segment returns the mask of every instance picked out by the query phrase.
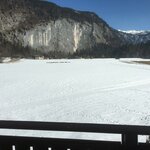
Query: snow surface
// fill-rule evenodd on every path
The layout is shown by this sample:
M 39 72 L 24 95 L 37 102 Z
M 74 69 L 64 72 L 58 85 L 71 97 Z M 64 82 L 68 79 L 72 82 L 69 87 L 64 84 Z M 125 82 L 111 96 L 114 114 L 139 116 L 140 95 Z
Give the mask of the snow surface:
M 38 121 L 67 122 L 98 123 L 119 124 L 142 125 L 150 125 L 150 66 L 146 65 L 129 63 L 133 59 L 123 59 L 119 60 L 111 59 L 91 59 L 69 60 L 27 60 L 23 59 L 19 62 L 6 64 L 0 64 L 0 120 L 19 120 Z M 80 138 L 96 138 L 100 136 L 94 134 L 68 133 L 45 132 L 43 133 L 39 132 L 38 136 L 62 136 Z M 10 130 L 8 133 L 4 129 L 0 133 L 10 134 Z M 113 139 L 119 139 L 121 136 L 115 135 Z M 12 134 L 17 134 L 21 131 L 12 131 Z M 22 135 L 28 135 L 27 130 Z M 31 136 L 36 134 L 30 131 Z M 104 135 L 100 137 L 106 138 Z
M 135 34 L 133 35 L 139 34 L 143 34 L 141 35 L 145 34 L 150 33 L 150 30 L 117 30 L 119 31 L 130 34 Z

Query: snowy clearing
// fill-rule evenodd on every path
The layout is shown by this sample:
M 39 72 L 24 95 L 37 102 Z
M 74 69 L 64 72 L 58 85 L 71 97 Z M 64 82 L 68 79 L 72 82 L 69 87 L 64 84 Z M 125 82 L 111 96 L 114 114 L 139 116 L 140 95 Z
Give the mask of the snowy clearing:
M 69 60 L 27 60 L 23 59 L 16 63 L 12 63 L 0 64 L 0 120 L 19 120 L 63 122 L 73 122 L 96 123 L 122 124 L 139 125 L 150 125 L 150 65 L 131 63 L 123 63 L 133 61 L 133 59 L 125 59 L 120 60 L 110 59 L 91 59 Z M 78 133 L 74 137 L 81 138 L 89 137 L 84 134 Z M 56 133 L 51 133 L 52 137 L 56 135 Z M 93 135 L 88 134 L 90 138 Z M 18 132 L 14 131 L 15 135 Z M 43 135 L 46 135 L 44 131 Z M 136 61 L 139 59 L 134 59 Z M 40 132 L 39 135 L 42 135 Z

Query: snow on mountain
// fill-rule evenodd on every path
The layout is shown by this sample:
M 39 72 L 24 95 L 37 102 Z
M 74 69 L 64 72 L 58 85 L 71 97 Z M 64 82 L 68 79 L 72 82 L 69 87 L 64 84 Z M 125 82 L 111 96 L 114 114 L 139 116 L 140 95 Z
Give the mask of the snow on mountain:
M 148 43 L 146 42 L 150 41 L 150 30 L 138 30 L 140 31 L 134 30 L 130 30 L 126 31 L 122 30 L 118 30 L 120 33 L 120 37 L 121 35 L 123 39 L 124 38 L 126 42 L 134 44 L 143 43 Z
M 134 34 L 132 35 L 138 34 L 142 34 L 142 35 L 150 33 L 150 30 L 119 30 L 117 31 L 123 32 L 129 34 Z

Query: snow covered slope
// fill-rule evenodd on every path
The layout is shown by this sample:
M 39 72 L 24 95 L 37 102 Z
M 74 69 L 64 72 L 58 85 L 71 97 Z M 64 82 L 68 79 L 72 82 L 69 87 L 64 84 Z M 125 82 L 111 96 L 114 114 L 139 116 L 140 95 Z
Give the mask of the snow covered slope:
M 130 34 L 141 34 L 141 35 L 145 34 L 150 33 L 150 30 L 125 30 L 127 31 L 123 30 L 117 30 L 119 31 Z
M 0 64 L 0 119 L 13 120 L 49 121 L 72 122 L 97 123 L 131 124 L 142 125 L 150 125 L 150 66 L 137 64 L 124 63 L 124 61 L 130 62 L 130 60 L 101 59 L 85 60 L 84 59 L 78 60 L 24 60 L 24 59 L 19 62 L 6 64 Z M 82 137 L 80 134 L 76 137 Z

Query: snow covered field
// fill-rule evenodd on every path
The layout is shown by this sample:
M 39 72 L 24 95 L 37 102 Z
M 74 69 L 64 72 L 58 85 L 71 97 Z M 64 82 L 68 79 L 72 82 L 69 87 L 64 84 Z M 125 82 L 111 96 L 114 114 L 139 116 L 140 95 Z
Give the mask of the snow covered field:
M 124 63 L 124 61 L 130 62 L 130 59 L 117 60 L 113 59 L 91 59 L 69 60 L 27 60 L 23 59 L 19 61 L 20 62 L 0 64 L 0 120 L 25 120 L 36 121 L 73 122 L 98 123 L 144 125 L 150 125 L 150 65 Z M 78 133 L 74 136 L 82 138 L 86 135 Z M 54 132 L 52 135 L 56 135 Z

